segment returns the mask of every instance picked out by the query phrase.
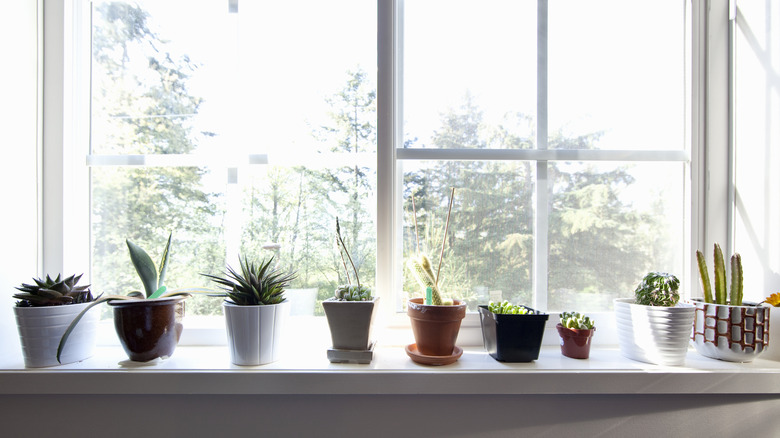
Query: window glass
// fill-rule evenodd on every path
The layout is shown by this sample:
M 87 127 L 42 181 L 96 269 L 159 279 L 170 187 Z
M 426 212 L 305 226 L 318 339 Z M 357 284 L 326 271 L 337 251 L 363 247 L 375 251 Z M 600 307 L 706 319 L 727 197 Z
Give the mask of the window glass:
M 551 144 L 550 148 L 585 148 L 631 150 L 662 150 L 685 149 L 685 2 L 678 0 L 639 2 L 616 0 L 556 0 L 548 2 L 548 93 L 549 131 L 569 138 L 595 134 L 593 142 L 587 145 Z
M 344 239 L 359 268 L 362 282 L 373 286 L 376 260 L 376 3 L 359 0 L 332 1 L 238 2 L 237 8 L 222 0 L 151 0 L 134 2 L 94 1 L 93 6 L 91 173 L 92 213 L 92 284 L 115 294 L 141 288 L 127 253 L 125 238 L 141 245 L 157 261 L 169 232 L 173 232 L 173 255 L 167 281 L 169 288 L 211 286 L 200 273 L 219 274 L 227 264 L 237 266 L 239 253 L 256 260 L 274 255 L 282 268 L 299 272 L 289 298 L 309 302 L 313 289 L 316 301 L 331 296 L 336 285 L 347 281 L 335 258 L 335 219 L 339 217 Z M 220 300 L 204 297 L 192 300 L 187 312 L 198 314 L 219 313 Z M 305 304 L 307 314 L 322 312 L 320 306 Z
M 684 163 L 636 163 L 632 164 L 610 163 L 557 162 L 548 169 L 551 186 L 549 241 L 549 285 L 548 306 L 550 311 L 564 311 L 574 309 L 581 311 L 603 311 L 611 308 L 613 298 L 630 297 L 644 275 L 650 271 L 670 272 L 682 279 L 683 267 L 683 207 Z
M 474 138 L 452 138 L 447 141 L 436 138 L 439 133 L 441 115 L 454 111 L 467 101 L 480 109 L 484 118 L 494 124 L 502 123 L 506 117 L 519 117 L 534 120 L 536 112 L 536 2 L 496 0 L 427 0 L 404 2 L 403 92 L 404 136 L 404 147 L 489 148 L 514 148 L 496 141 L 487 145 Z
M 531 282 L 533 255 L 533 215 L 532 200 L 535 184 L 534 166 L 530 162 L 498 161 L 404 161 L 404 186 L 403 259 L 408 260 L 419 252 L 430 259 L 434 273 L 439 273 L 439 287 L 443 296 L 466 300 L 469 311 L 476 311 L 477 305 L 493 301 L 506 300 L 529 303 L 532 298 Z M 416 280 L 408 265 L 404 270 L 403 290 L 407 298 L 424 296 L 424 290 Z M 448 226 L 447 219 L 452 186 L 456 188 Z M 446 242 L 442 240 L 447 227 Z

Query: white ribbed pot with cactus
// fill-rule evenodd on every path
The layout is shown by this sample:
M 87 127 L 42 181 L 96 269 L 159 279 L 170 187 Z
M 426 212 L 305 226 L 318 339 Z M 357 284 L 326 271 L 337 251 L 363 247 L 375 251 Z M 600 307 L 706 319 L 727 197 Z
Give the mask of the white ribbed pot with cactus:
M 683 365 L 686 357 L 695 309 L 693 304 L 679 302 L 679 281 L 674 275 L 658 272 L 649 272 L 635 290 L 635 298 L 618 298 L 614 302 L 618 338 L 621 354 L 630 359 L 653 364 L 676 366 Z
M 720 246 L 716 243 L 713 250 L 714 273 L 714 295 L 704 255 L 700 250 L 696 252 L 699 272 L 704 298 L 692 300 L 696 307 L 694 328 L 691 339 L 698 353 L 710 358 L 734 362 L 751 362 L 765 351 L 769 344 L 770 307 L 765 307 L 758 304 L 743 302 L 743 274 L 741 256 L 735 252 L 730 261 L 731 282 L 728 288 L 725 262 Z

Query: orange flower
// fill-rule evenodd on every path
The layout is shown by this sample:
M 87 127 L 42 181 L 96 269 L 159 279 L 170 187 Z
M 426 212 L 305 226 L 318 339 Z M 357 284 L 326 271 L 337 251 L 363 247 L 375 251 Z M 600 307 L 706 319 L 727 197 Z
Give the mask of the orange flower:
M 764 302 L 776 307 L 780 307 L 780 293 L 774 293 L 764 300 Z

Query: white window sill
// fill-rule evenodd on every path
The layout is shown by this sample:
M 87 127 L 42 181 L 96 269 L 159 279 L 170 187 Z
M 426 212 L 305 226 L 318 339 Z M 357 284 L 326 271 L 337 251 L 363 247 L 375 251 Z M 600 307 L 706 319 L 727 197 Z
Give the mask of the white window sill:
M 0 358 L 0 394 L 355 394 L 780 394 L 780 362 L 759 358 L 752 363 L 740 364 L 708 359 L 689 349 L 685 367 L 669 367 L 646 364 L 623 358 L 616 348 L 595 347 L 589 360 L 575 360 L 562 356 L 558 347 L 544 346 L 537 361 L 529 363 L 504 363 L 496 361 L 480 347 L 465 347 L 463 355 L 455 364 L 437 367 L 423 366 L 412 362 L 401 347 L 378 345 L 370 365 L 332 364 L 327 361 L 325 348 L 287 351 L 280 361 L 263 366 L 243 367 L 231 365 L 227 346 L 179 346 L 171 358 L 140 364 L 128 361 L 121 347 L 99 347 L 93 357 L 79 363 L 40 369 L 25 369 L 20 356 Z

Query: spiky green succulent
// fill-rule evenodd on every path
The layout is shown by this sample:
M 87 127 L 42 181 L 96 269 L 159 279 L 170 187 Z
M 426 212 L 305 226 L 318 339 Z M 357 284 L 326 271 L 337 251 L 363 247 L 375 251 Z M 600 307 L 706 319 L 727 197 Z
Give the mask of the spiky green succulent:
M 678 278 L 671 274 L 659 272 L 649 272 L 637 287 L 635 291 L 635 301 L 637 304 L 654 306 L 668 307 L 672 307 L 676 305 L 680 297 L 678 291 L 680 282 Z
M 371 289 L 364 285 L 341 285 L 336 288 L 335 293 L 335 299 L 342 301 L 370 301 L 372 297 Z
M 223 277 L 206 274 L 202 275 L 223 286 L 224 294 L 227 300 L 237 305 L 265 305 L 278 304 L 285 301 L 284 293 L 290 282 L 296 278 L 295 273 L 282 273 L 273 265 L 274 256 L 267 260 L 263 259 L 258 265 L 245 258 L 240 258 L 241 272 L 237 272 L 229 266 Z
M 45 279 L 32 278 L 35 284 L 23 284 L 15 289 L 22 291 L 12 296 L 20 300 L 15 304 L 19 307 L 37 307 L 84 303 L 93 301 L 94 299 L 89 289 L 90 285 L 78 286 L 77 284 L 83 274 L 79 275 L 73 275 L 63 280 L 60 274 L 53 280 L 48 274 Z
M 572 329 L 587 330 L 594 328 L 594 322 L 588 317 L 583 315 L 578 312 L 562 312 L 560 317 L 561 319 L 561 326 Z

